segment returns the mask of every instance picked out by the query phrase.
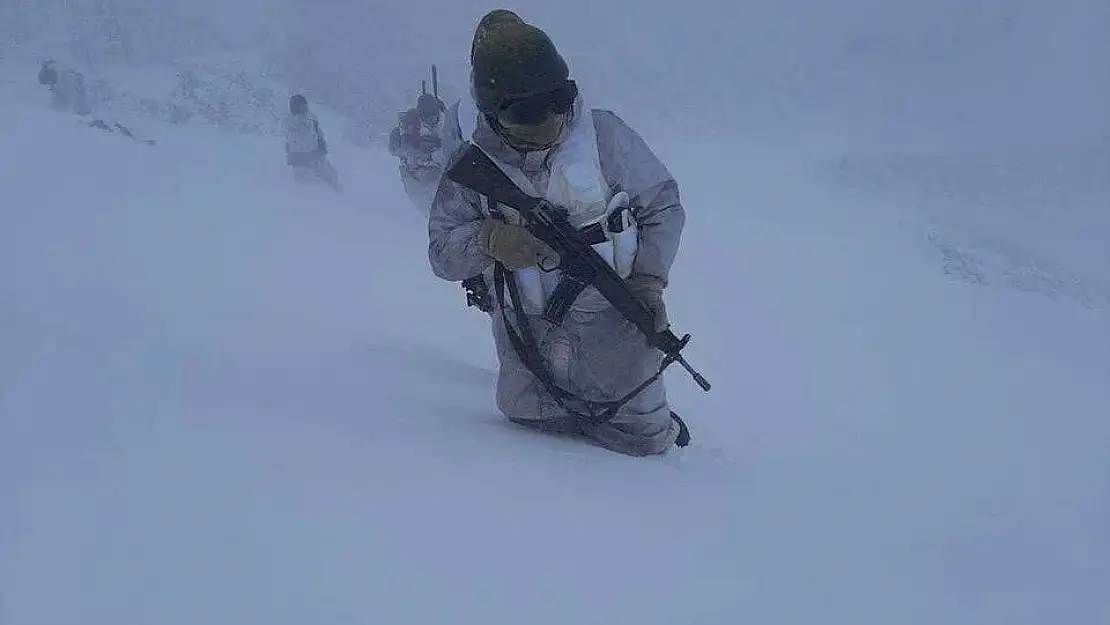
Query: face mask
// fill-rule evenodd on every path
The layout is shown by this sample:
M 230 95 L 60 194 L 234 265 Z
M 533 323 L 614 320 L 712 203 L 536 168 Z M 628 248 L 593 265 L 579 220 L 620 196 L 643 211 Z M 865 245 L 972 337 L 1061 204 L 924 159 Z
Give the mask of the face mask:
M 506 141 L 514 148 L 526 151 L 535 151 L 548 148 L 559 138 L 565 126 L 567 118 L 567 114 L 550 114 L 538 123 L 528 125 L 507 123 L 500 116 L 497 120 Z

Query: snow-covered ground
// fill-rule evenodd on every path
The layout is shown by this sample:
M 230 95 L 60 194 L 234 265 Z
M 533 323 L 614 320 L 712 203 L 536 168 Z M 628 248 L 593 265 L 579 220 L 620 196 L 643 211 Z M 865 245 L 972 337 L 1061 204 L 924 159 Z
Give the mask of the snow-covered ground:
M 139 145 L 16 100 L 5 100 L 0 132 L 0 624 L 277 625 L 395 623 L 561 624 L 761 624 L 1084 625 L 1110 622 L 1110 313 L 1093 286 L 1088 300 L 954 278 L 935 240 L 959 230 L 916 204 L 911 179 L 887 176 L 880 191 L 860 188 L 872 164 L 848 146 L 655 143 L 681 182 L 690 218 L 668 299 L 676 330 L 694 334 L 687 356 L 716 386 L 705 395 L 677 370 L 668 378 L 671 399 L 693 428 L 694 444 L 659 458 L 636 459 L 512 427 L 493 407 L 495 364 L 486 319 L 427 267 L 425 225 L 402 192 L 392 157 L 334 142 L 334 158 L 347 190 L 343 196 L 292 182 L 276 139 L 149 125 L 157 147 Z M 1054 248 L 1063 273 L 1106 285 L 1105 253 L 1085 239 L 1083 255 L 1063 240 Z M 960 205 L 977 230 L 1025 250 L 1010 221 L 967 203 Z M 1056 231 L 1085 232 L 1083 221 Z M 960 242 L 972 254 L 981 238 Z

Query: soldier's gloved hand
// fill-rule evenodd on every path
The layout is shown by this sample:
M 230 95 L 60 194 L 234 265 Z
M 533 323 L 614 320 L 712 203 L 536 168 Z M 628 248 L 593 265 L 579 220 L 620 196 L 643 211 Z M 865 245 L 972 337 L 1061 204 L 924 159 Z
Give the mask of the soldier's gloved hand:
M 531 234 L 524 226 L 509 224 L 488 217 L 482 227 L 480 239 L 486 253 L 511 271 L 523 269 L 541 264 L 545 267 L 553 267 L 559 263 L 559 256 L 554 250 Z
M 670 326 L 663 296 L 665 285 L 663 279 L 650 275 L 639 274 L 631 276 L 627 284 L 632 293 L 646 306 L 653 316 L 655 325 L 654 330 L 659 333 L 665 330 Z

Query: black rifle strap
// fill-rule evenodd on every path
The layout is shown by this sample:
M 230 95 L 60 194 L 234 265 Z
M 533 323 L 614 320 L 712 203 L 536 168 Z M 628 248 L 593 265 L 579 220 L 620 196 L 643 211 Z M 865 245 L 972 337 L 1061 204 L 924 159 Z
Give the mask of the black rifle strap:
M 676 361 L 670 356 L 665 357 L 657 372 L 620 399 L 608 402 L 593 402 L 577 396 L 559 386 L 545 363 L 531 327 L 530 320 L 524 310 L 516 279 L 498 262 L 494 274 L 495 290 L 502 316 L 502 320 L 509 340 L 521 361 L 529 371 L 544 387 L 559 405 L 571 415 L 594 425 L 606 423 L 616 415 L 618 410 L 660 378 L 668 367 Z M 515 330 L 507 314 L 505 296 L 506 286 L 521 333 Z M 587 413 L 578 412 L 567 404 L 571 401 L 580 403 L 586 407 Z
M 494 277 L 495 291 L 499 301 L 503 324 L 510 342 L 523 364 L 563 408 L 580 418 L 586 416 L 569 409 L 564 402 L 577 399 L 573 394 L 558 386 L 553 375 L 546 367 L 528 317 L 524 310 L 518 286 L 514 277 L 510 275 L 502 264 L 496 263 Z M 512 307 L 520 327 L 519 334 L 513 325 L 506 311 L 505 298 L 506 286 Z

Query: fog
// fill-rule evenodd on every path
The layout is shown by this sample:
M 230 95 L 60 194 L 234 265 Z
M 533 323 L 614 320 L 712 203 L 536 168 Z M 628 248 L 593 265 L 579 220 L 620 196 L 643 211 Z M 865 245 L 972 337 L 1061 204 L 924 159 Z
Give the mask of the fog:
M 544 2 L 525 0 L 508 6 L 552 35 L 593 105 L 611 107 L 657 134 L 706 137 L 847 137 L 863 142 L 1004 146 L 1017 144 L 1090 143 L 1108 135 L 1110 119 L 1110 4 L 1101 0 L 932 0 L 852 0 L 834 3 L 821 0 L 694 0 L 678 3 L 615 1 Z M 353 1 L 238 0 L 234 2 L 157 0 L 5 0 L 0 6 L 0 51 L 61 59 L 93 70 L 109 66 L 146 64 L 232 51 L 261 52 L 290 83 L 349 115 L 383 115 L 410 104 L 433 62 L 440 66 L 444 93 L 449 99 L 466 92 L 468 47 L 475 23 L 491 5 L 473 0 Z
M 687 218 L 665 305 L 677 331 L 692 333 L 689 358 L 715 385 L 705 394 L 675 370 L 667 399 L 691 426 L 691 446 L 642 460 L 510 427 L 495 406 L 498 366 L 488 320 L 428 267 L 428 218 L 408 201 L 393 156 L 379 142 L 437 63 L 445 100 L 466 94 L 471 32 L 490 6 L 473 0 L 0 0 L 0 625 L 320 625 L 368 623 L 484 623 L 1079 625 L 1110 623 L 1110 472 L 1110 0 L 583 0 L 525 0 L 509 6 L 553 36 L 591 105 L 614 109 L 644 136 L 680 184 Z M 280 122 L 293 90 L 307 94 L 325 130 L 344 192 L 298 183 L 288 170 Z M 50 94 L 35 81 L 39 63 L 52 58 L 85 74 L 100 125 L 49 109 Z

